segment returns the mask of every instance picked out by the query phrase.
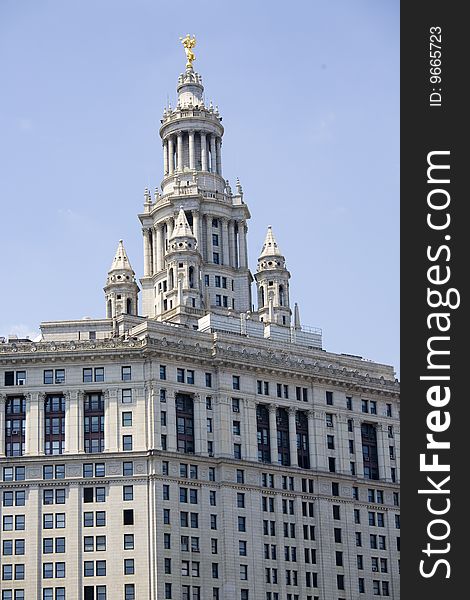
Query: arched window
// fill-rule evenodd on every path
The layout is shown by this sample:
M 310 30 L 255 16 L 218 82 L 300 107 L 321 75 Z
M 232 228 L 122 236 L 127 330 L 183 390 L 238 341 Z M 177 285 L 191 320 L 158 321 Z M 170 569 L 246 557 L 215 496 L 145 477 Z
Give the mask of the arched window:
M 174 273 L 172 267 L 169 272 L 169 288 L 170 290 L 174 288 Z
M 284 306 L 285 302 L 285 296 L 284 287 L 285 286 L 281 285 L 279 287 L 279 300 L 280 306 Z
M 129 297 L 126 301 L 126 311 L 128 315 L 132 314 L 132 301 Z
M 189 281 L 189 287 L 192 288 L 194 287 L 194 267 L 192 266 L 190 266 L 188 271 Z
M 112 302 L 110 298 L 107 303 L 107 318 L 112 318 Z
M 261 306 L 264 307 L 265 305 L 265 298 L 264 287 L 262 286 L 260 287 L 261 297 Z

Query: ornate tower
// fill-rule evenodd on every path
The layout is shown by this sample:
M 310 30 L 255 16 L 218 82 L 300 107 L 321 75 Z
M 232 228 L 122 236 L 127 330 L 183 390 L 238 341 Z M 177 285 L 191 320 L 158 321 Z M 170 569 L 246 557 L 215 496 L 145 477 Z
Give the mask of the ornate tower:
M 107 281 L 104 289 L 106 301 L 106 318 L 114 318 L 122 314 L 138 315 L 138 296 L 139 288 L 135 280 L 135 275 L 128 258 L 122 240 L 120 240 L 118 246 L 115 256 L 108 274 Z
M 152 199 L 149 192 L 145 192 L 144 212 L 139 215 L 143 230 L 144 242 L 144 275 L 141 280 L 143 296 L 143 315 L 152 318 L 195 325 L 198 319 L 207 312 L 244 312 L 251 309 L 251 276 L 248 266 L 246 233 L 250 213 L 243 199 L 243 192 L 238 181 L 235 195 L 222 175 L 222 139 L 224 131 L 218 109 L 205 105 L 201 76 L 193 70 L 194 55 L 191 50 L 196 43 L 187 36 L 183 41 L 188 59 L 185 72 L 179 76 L 177 88 L 178 98 L 176 108 L 165 108 L 160 129 L 163 148 L 163 178 L 160 192 Z M 191 231 L 197 250 L 189 247 L 190 239 L 186 232 L 183 240 L 177 242 L 188 245 L 184 249 L 185 261 L 177 259 L 179 249 L 172 248 L 175 225 L 182 223 L 181 208 L 184 214 L 185 228 Z M 175 289 L 169 284 L 178 285 L 178 268 L 184 270 L 182 298 L 175 295 Z M 189 275 L 191 265 L 193 287 L 185 288 Z
M 280 250 L 275 239 L 270 225 L 258 260 L 257 272 L 255 275 L 258 293 L 258 313 L 261 321 L 286 326 L 290 326 L 291 322 L 291 313 L 289 297 L 289 284 L 290 274 L 285 265 L 285 259 Z

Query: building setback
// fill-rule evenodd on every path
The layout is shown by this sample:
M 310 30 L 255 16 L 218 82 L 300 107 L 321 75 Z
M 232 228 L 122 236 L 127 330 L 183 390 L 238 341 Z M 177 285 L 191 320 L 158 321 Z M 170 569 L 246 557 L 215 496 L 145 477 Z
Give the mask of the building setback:
M 224 131 L 217 108 L 205 105 L 201 77 L 193 68 L 194 55 L 187 51 L 188 62 L 178 81 L 176 108 L 165 107 L 160 130 L 163 147 L 163 182 L 153 196 L 146 190 L 141 222 L 144 246 L 141 311 L 138 303 L 139 286 L 121 239 L 104 286 L 106 318 L 41 323 L 41 341 L 11 339 L 0 342 L 1 600 L 356 600 L 382 596 L 399 599 L 400 502 L 399 491 L 400 468 L 399 387 L 392 367 L 322 349 L 321 331 L 301 326 L 298 306 L 291 308 L 287 263 L 269 226 L 253 278 L 248 265 L 247 225 L 250 215 L 239 180 L 234 193 L 222 174 L 222 139 Z M 252 307 L 252 281 L 256 283 L 257 311 Z

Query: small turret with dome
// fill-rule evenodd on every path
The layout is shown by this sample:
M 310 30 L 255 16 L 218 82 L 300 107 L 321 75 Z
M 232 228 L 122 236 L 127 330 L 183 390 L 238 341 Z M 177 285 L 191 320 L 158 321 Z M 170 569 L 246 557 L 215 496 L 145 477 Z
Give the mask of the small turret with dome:
M 118 247 L 110 269 L 108 273 L 106 284 L 104 289 L 106 300 L 106 314 L 107 318 L 114 318 L 123 314 L 127 314 L 136 316 L 138 313 L 138 296 L 139 288 L 135 279 L 135 274 L 133 270 L 124 247 L 123 240 L 119 240 Z
M 289 284 L 290 274 L 286 267 L 285 258 L 282 254 L 273 233 L 271 226 L 269 226 L 267 232 L 265 240 L 258 261 L 257 271 L 255 277 L 258 293 L 258 313 L 260 320 L 266 323 L 271 323 L 279 325 L 290 326 L 291 322 L 291 312 L 289 298 Z

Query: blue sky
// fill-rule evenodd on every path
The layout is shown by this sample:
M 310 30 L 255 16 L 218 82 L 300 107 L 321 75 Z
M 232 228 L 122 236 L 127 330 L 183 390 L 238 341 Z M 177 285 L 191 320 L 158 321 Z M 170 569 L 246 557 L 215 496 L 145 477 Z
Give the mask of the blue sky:
M 0 0 L 0 70 L 3 84 L 0 99 L 0 248 L 4 266 L 0 298 L 0 335 L 34 333 L 42 320 L 105 316 L 103 285 L 119 239 L 123 238 L 136 275 L 142 276 L 142 239 L 137 213 L 142 210 L 144 188 L 159 186 L 162 175 L 162 153 L 158 131 L 162 110 L 168 99 L 174 104 L 178 74 L 184 69 L 185 57 L 178 38 L 188 33 L 197 35 L 195 67 L 203 77 L 206 98 L 219 106 L 225 128 L 223 151 L 224 174 L 233 185 L 238 175 L 253 217 L 249 224 L 250 267 L 254 270 L 267 225 L 272 226 L 291 273 L 291 302 L 299 301 L 302 323 L 323 328 L 325 350 L 355 354 L 399 367 L 399 0 L 318 0 L 218 2 L 203 0 L 174 3 L 152 0 Z

